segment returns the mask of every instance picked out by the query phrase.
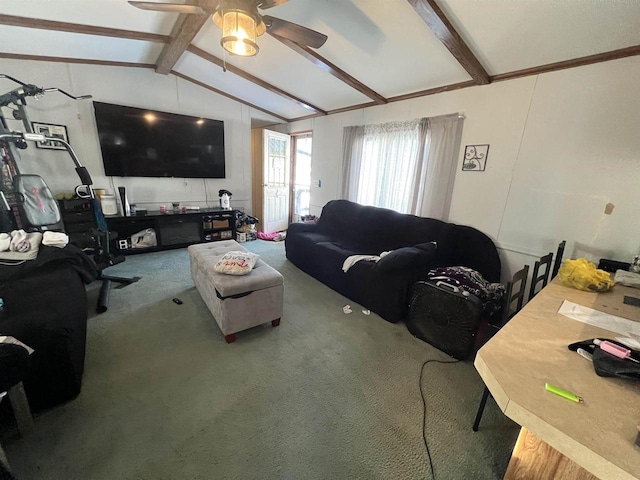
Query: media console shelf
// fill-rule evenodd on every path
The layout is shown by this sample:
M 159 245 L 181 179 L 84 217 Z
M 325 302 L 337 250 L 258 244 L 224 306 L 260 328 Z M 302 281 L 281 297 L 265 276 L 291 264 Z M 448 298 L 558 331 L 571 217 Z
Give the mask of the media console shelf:
M 204 210 L 181 212 L 167 211 L 169 212 L 151 211 L 144 215 L 134 215 L 126 217 L 118 216 L 105 217 L 109 230 L 117 233 L 118 237 L 114 242 L 113 248 L 117 253 L 126 254 L 144 253 L 174 248 L 182 248 L 192 244 L 230 239 L 236 239 L 236 227 L 235 222 L 237 210 L 208 209 Z M 151 227 L 156 232 L 157 246 L 148 248 L 132 248 L 131 236 Z

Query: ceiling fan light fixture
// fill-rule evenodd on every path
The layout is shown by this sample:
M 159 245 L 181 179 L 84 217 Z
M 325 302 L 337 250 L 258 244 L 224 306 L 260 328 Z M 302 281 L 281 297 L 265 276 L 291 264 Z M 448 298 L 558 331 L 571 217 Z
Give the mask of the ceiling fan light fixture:
M 258 35 L 257 30 L 257 23 L 255 18 L 249 12 L 235 9 L 230 9 L 221 11 L 222 31 L 221 46 L 228 52 L 232 54 L 247 57 L 254 56 L 260 51 L 256 41 Z

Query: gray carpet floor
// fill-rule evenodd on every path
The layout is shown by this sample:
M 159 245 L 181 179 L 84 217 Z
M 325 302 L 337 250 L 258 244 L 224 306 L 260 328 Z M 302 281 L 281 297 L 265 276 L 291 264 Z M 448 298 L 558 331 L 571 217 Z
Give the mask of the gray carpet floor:
M 24 438 L 9 436 L 3 443 L 12 468 L 19 479 L 119 479 L 431 479 L 422 434 L 423 408 L 418 385 L 421 364 L 428 359 L 449 359 L 443 353 L 412 336 L 403 324 L 390 324 L 374 314 L 364 315 L 361 308 L 302 272 L 285 259 L 283 243 L 256 241 L 244 244 L 285 276 L 285 309 L 280 327 L 265 325 L 238 334 L 236 342 L 228 346 L 190 279 L 187 249 L 132 256 L 109 273 L 144 277 L 136 284 L 112 292 L 109 311 L 98 316 L 92 312 L 98 285 L 89 286 L 91 310 L 88 326 L 86 366 L 81 394 L 74 401 L 37 415 L 34 430 Z M 472 432 L 471 426 L 484 386 L 470 361 L 451 365 L 430 364 L 425 367 L 423 386 L 426 393 L 426 430 L 437 479 L 499 479 L 503 475 L 519 429 L 489 400 L 479 433 Z M 341 308 L 349 302 L 355 312 L 346 316 Z M 182 299 L 183 305 L 172 303 L 173 296 Z

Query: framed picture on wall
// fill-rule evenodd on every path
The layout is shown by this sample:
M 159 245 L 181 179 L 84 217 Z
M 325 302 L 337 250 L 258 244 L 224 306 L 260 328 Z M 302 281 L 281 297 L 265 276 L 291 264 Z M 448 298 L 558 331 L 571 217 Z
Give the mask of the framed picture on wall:
M 489 148 L 489 144 L 485 144 L 481 145 L 466 145 L 465 150 L 462 168 L 463 171 L 485 171 Z
M 60 138 L 68 143 L 68 135 L 66 126 L 60 125 L 42 123 L 32 122 L 32 128 L 34 133 L 44 135 L 48 137 Z M 42 142 L 36 142 L 36 148 L 61 150 L 65 150 L 64 146 L 54 140 L 49 140 Z

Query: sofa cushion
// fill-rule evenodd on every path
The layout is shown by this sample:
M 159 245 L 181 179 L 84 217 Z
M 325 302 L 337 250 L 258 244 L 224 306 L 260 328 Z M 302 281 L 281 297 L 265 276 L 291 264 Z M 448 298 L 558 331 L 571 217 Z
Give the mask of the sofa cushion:
M 317 244 L 321 242 L 330 242 L 336 239 L 332 236 L 326 233 L 320 232 L 304 232 L 299 235 L 299 238 L 305 242 L 313 245 Z
M 387 251 L 424 242 L 435 241 L 439 243 L 445 239 L 448 223 L 440 220 L 399 213 L 388 209 L 361 205 L 345 200 L 333 200 L 323 207 L 321 216 L 317 225 L 320 231 L 328 233 L 334 240 L 338 240 L 346 244 L 356 246 L 363 253 L 379 255 L 382 251 Z
M 337 268 L 337 272 L 343 274 L 342 269 L 343 264 L 347 257 L 354 255 L 364 254 L 338 242 L 321 242 L 316 245 L 316 254 L 323 255 L 323 263 L 332 270 Z
M 433 242 L 428 242 L 409 247 L 405 247 L 394 250 L 383 256 L 376 264 L 376 270 L 380 272 L 387 272 L 395 270 L 401 270 L 411 268 L 420 268 L 430 266 L 432 263 L 433 257 L 436 251 L 436 244 Z
M 347 275 L 343 272 L 342 268 L 344 261 L 347 257 L 361 253 L 357 251 L 351 250 L 336 242 L 319 242 L 313 249 L 312 255 L 316 263 L 315 263 L 312 275 L 319 280 L 340 293 L 345 294 L 346 290 Z

